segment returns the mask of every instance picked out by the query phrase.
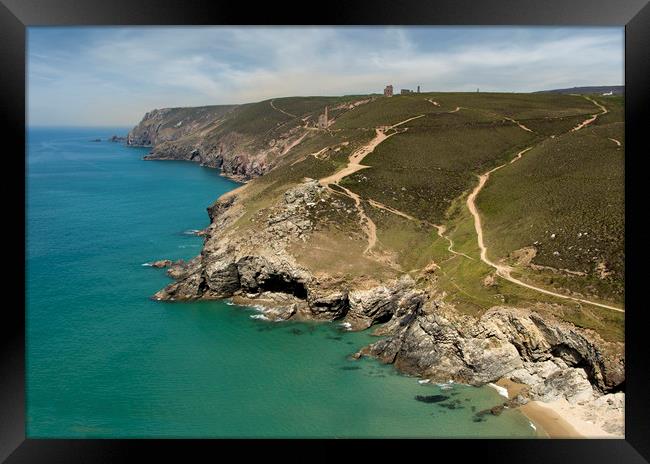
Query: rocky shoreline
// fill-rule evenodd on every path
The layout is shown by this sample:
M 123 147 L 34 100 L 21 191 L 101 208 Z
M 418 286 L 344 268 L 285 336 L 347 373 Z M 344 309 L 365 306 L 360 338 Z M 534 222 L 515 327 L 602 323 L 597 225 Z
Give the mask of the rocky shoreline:
M 151 152 L 144 156 L 144 160 L 178 160 L 196 162 L 202 166 L 219 169 L 223 176 L 240 182 L 244 182 L 264 174 L 271 170 L 288 150 L 307 135 L 308 131 L 303 125 L 295 125 L 282 129 L 277 129 L 270 138 L 261 140 L 258 136 L 233 131 L 222 133 L 217 130 L 223 119 L 235 107 L 227 107 L 220 111 L 206 112 L 199 117 L 195 115 L 176 121 L 180 116 L 173 116 L 179 109 L 166 109 L 154 110 L 146 114 L 141 122 L 129 132 L 125 140 L 128 146 L 151 148 Z
M 606 342 L 595 332 L 577 327 L 531 308 L 495 306 L 478 318 L 460 313 L 420 278 L 404 274 L 397 278 L 379 282 L 371 279 L 350 281 L 321 273 L 314 273 L 298 264 L 290 251 L 290 244 L 306 240 L 315 231 L 310 212 L 316 205 L 332 203 L 332 192 L 311 179 L 288 190 L 253 232 L 243 232 L 232 226 L 245 212 L 236 194 L 226 194 L 208 209 L 211 225 L 203 231 L 205 242 L 201 254 L 187 263 L 174 263 L 167 273 L 176 281 L 153 295 L 156 300 L 232 299 L 239 304 L 262 306 L 266 317 L 272 320 L 300 319 L 338 321 L 353 330 L 362 330 L 381 323 L 375 333 L 381 339 L 357 352 L 353 357 L 370 356 L 394 365 L 400 371 L 436 382 L 453 381 L 477 386 L 495 382 L 509 381 L 526 386 L 503 406 L 516 407 L 532 400 L 545 403 L 562 402 L 585 412 L 599 407 L 605 432 L 617 436 L 623 436 L 624 354 L 622 343 Z

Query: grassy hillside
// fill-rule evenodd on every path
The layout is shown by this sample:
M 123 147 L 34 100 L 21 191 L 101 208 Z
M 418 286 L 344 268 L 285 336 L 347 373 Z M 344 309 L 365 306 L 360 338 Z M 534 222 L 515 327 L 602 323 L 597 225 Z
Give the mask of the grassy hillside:
M 425 93 L 385 98 L 380 96 L 279 98 L 237 107 L 200 132 L 189 135 L 214 144 L 232 134 L 247 135 L 250 146 L 269 147 L 281 134 L 292 133 L 298 141 L 284 152 L 276 151 L 273 169 L 248 183 L 239 194 L 244 213 L 232 227 L 254 230 L 262 224 L 269 208 L 282 198 L 286 190 L 308 179 L 323 179 L 348 166 L 350 156 L 375 138 L 379 127 L 389 136 L 361 161 L 366 167 L 340 180 L 339 186 L 332 186 L 332 204 L 316 204 L 309 215 L 316 232 L 306 241 L 293 244 L 290 250 L 297 262 L 316 274 L 326 274 L 338 279 L 388 279 L 407 273 L 465 313 L 478 315 L 496 304 L 526 305 L 598 331 L 607 339 L 621 340 L 624 314 L 539 293 L 496 276 L 493 268 L 481 261 L 473 218 L 465 204 L 469 193 L 478 183 L 478 176 L 498 166 L 476 199 L 490 259 L 514 265 L 513 276 L 540 287 L 607 303 L 621 303 L 624 296 L 624 181 L 623 98 L 593 96 L 610 110 L 579 131 L 570 130 L 601 110 L 582 96 L 553 94 L 473 93 Z M 346 189 L 360 197 L 360 209 L 375 226 L 376 243 L 371 253 L 364 252 L 369 242 L 360 223 L 365 221 Z M 334 121 L 326 130 L 314 126 L 326 104 Z M 510 163 L 521 150 L 531 147 L 519 161 Z
M 164 110 L 166 112 L 164 120 L 161 125 L 161 129 L 182 127 L 182 125 L 192 121 L 197 122 L 209 123 L 223 116 L 235 108 L 237 105 L 216 105 L 210 106 L 183 108 L 185 107 L 171 108 Z
M 534 246 L 535 254 L 531 264 L 572 271 L 556 273 L 541 269 L 531 272 L 527 269 L 530 278 L 552 287 L 567 288 L 586 295 L 622 302 L 624 295 L 624 146 L 622 121 L 616 122 L 616 114 L 613 110 L 609 118 L 576 132 L 571 132 L 543 142 L 526 154 L 521 161 L 496 172 L 478 198 L 478 205 L 484 217 L 487 244 L 495 257 L 509 257 L 514 263 L 513 251 Z M 621 141 L 620 147 L 609 138 Z
M 507 160 L 534 137 L 507 121 L 476 122 L 471 120 L 465 124 L 438 126 L 435 114 L 419 120 L 405 132 L 391 137 L 363 161 L 371 167 L 345 179 L 342 184 L 364 197 L 371 198 L 424 220 L 439 222 L 444 221 L 444 215 L 452 200 L 460 195 L 474 183 L 476 174 Z M 428 119 L 432 119 L 431 124 L 426 124 Z

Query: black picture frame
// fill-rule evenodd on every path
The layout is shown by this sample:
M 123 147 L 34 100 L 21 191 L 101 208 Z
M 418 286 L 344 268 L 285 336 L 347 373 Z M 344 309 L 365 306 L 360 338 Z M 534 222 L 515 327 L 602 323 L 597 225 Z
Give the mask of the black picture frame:
M 215 457 L 234 441 L 195 440 L 59 440 L 25 439 L 25 274 L 14 270 L 15 263 L 25 263 L 25 256 L 15 244 L 25 242 L 25 203 L 17 201 L 25 192 L 25 159 L 19 155 L 25 152 L 25 49 L 26 27 L 41 25 L 290 25 L 444 25 L 625 26 L 626 248 L 626 308 L 631 308 L 626 318 L 626 439 L 616 440 L 443 440 L 410 442 L 407 449 L 391 440 L 377 440 L 359 447 L 368 458 L 390 446 L 407 458 L 416 459 L 413 446 L 433 460 L 446 455 L 481 461 L 548 463 L 578 462 L 601 463 L 641 463 L 650 461 L 650 428 L 648 392 L 650 388 L 650 369 L 645 341 L 647 326 L 642 303 L 644 257 L 641 227 L 644 194 L 641 161 L 649 153 L 643 124 L 650 109 L 650 6 L 646 0 L 507 0 L 478 2 L 474 0 L 417 1 L 412 0 L 336 2 L 300 4 L 212 2 L 201 0 L 0 0 L 0 126 L 3 130 L 3 168 L 2 192 L 5 229 L 11 236 L 3 242 L 16 254 L 4 262 L 10 274 L 3 279 L 5 294 L 0 325 L 0 459 L 9 462 L 118 462 L 131 459 L 148 460 L 155 455 L 176 456 L 185 462 L 205 451 Z M 278 440 L 266 440 L 260 449 L 290 455 L 296 444 L 308 443 L 320 451 L 319 457 L 340 451 L 338 444 L 355 445 L 359 440 L 338 441 L 309 440 L 287 444 Z M 241 458 L 257 449 L 234 442 Z M 302 454 L 306 460 L 315 455 Z

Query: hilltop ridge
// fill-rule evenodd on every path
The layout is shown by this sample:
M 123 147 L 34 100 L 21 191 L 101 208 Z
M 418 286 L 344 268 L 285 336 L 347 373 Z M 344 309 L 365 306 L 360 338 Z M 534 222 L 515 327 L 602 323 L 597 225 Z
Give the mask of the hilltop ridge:
M 534 92 L 537 93 L 548 93 L 571 94 L 600 94 L 607 93 L 611 92 L 611 95 L 623 95 L 625 92 L 625 86 L 621 85 L 617 85 L 615 86 L 588 86 L 567 88 L 559 89 L 545 90 Z

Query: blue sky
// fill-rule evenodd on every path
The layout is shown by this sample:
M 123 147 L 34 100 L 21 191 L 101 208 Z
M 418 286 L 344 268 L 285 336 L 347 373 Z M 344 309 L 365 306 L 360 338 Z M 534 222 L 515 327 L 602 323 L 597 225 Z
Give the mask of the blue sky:
M 480 27 L 188 27 L 32 27 L 28 31 L 28 120 L 30 125 L 135 125 L 146 112 L 154 108 L 251 102 L 276 97 L 302 95 L 336 95 L 380 92 L 390 82 L 396 89 L 421 87 L 423 91 L 529 91 L 578 86 L 623 84 L 624 28 Z

